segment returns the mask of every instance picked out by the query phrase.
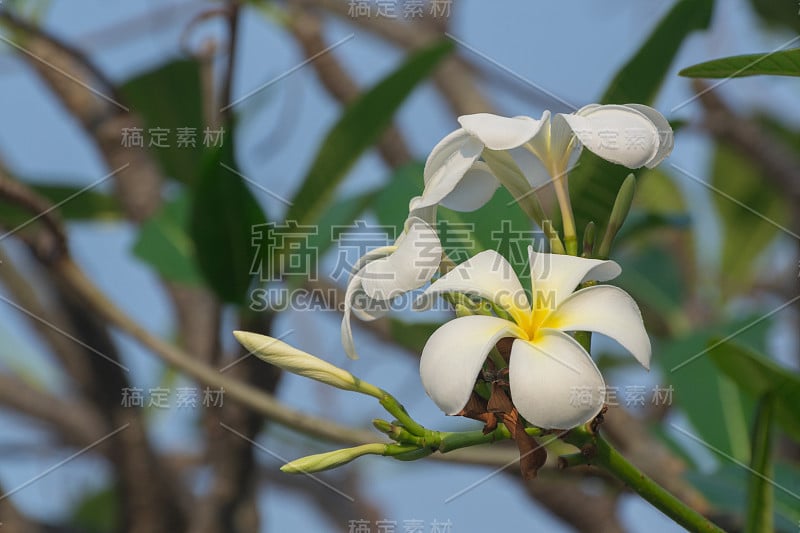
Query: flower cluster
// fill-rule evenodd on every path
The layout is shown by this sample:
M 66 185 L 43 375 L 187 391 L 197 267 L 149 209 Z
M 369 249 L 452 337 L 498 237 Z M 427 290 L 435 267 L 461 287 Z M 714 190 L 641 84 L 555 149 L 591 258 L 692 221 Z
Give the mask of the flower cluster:
M 623 105 L 589 105 L 572 114 L 544 114 L 538 119 L 522 116 L 510 118 L 483 113 L 459 117 L 460 128 L 440 140 L 425 162 L 423 194 L 410 200 L 403 232 L 393 245 L 372 250 L 360 259 L 347 286 L 341 336 L 347 356 L 357 358 L 351 327 L 351 313 L 363 320 L 376 320 L 385 306 L 356 306 L 354 301 L 385 302 L 433 281 L 416 302 L 419 309 L 426 309 L 440 296 L 455 304 L 457 317 L 436 330 L 425 344 L 420 361 L 421 380 L 428 395 L 447 415 L 461 415 L 483 420 L 487 437 L 515 438 L 528 463 L 522 471 L 534 475 L 542 460 L 532 436 L 535 431 L 573 428 L 596 418 L 603 406 L 602 396 L 587 402 L 569 401 L 575 389 L 602 390 L 606 385 L 588 350 L 587 335 L 594 332 L 615 340 L 648 369 L 652 349 L 637 305 L 629 295 L 617 287 L 601 284 L 621 274 L 618 263 L 593 255 L 591 247 L 578 256 L 577 233 L 569 197 L 568 176 L 583 148 L 609 161 L 631 168 L 655 166 L 672 151 L 672 131 L 662 115 L 645 105 Z M 485 205 L 501 185 L 508 189 L 520 207 L 543 230 L 548 222 L 537 193 L 550 184 L 563 221 L 561 237 L 551 229 L 551 253 L 540 253 L 529 247 L 530 286 L 525 288 L 506 259 L 492 250 L 483 251 L 457 266 L 444 254 L 436 229 L 437 206 L 468 212 Z M 335 467 L 367 453 L 411 459 L 452 448 L 455 435 L 430 431 L 417 424 L 390 394 L 326 362 L 268 337 L 236 332 L 241 343 L 268 362 L 335 387 L 376 397 L 397 421 L 390 423 L 376 419 L 375 426 L 399 444 L 373 444 L 302 459 L 286 466 L 285 471 L 306 471 Z M 630 177 L 620 191 L 609 228 L 621 226 L 631 201 L 634 179 Z

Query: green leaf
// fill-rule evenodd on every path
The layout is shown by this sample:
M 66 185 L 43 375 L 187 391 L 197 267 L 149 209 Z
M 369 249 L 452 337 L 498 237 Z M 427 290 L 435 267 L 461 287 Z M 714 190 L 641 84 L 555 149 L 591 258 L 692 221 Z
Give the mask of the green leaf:
M 685 331 L 688 327 L 682 306 L 686 291 L 686 284 L 673 251 L 649 241 L 633 254 L 623 256 L 620 260 L 623 266 L 622 273 L 615 283 L 630 293 L 643 308 L 646 318 L 664 322 L 670 332 L 675 333 Z
M 774 407 L 771 395 L 768 394 L 760 399 L 756 413 L 752 438 L 751 469 L 748 486 L 748 506 L 746 531 L 755 533 L 773 531 L 774 490 L 770 481 L 773 477 L 773 461 L 772 426 Z
M 776 226 L 783 226 L 788 218 L 788 206 L 786 200 L 772 188 L 765 186 L 766 180 L 758 169 L 747 159 L 731 148 L 719 144 L 714 157 L 712 184 L 717 192 L 711 196 L 719 216 L 722 228 L 722 255 L 720 264 L 722 284 L 727 296 L 748 287 L 755 273 L 756 260 L 781 230 Z
M 800 403 L 800 376 L 781 367 L 760 353 L 731 341 L 722 342 L 718 340 L 711 342 L 712 348 L 707 355 L 724 374 L 728 376 L 744 391 L 753 397 L 760 398 L 766 395 L 773 395 L 776 408 L 775 419 L 792 438 L 800 441 L 800 413 L 797 408 Z
M 699 489 L 719 511 L 739 517 L 746 508 L 746 488 L 748 471 L 741 466 L 726 461 L 712 474 L 689 470 L 685 474 L 692 485 Z M 800 519 L 800 499 L 795 495 L 800 495 L 800 470 L 793 464 L 777 461 L 772 481 L 776 484 L 775 497 L 775 521 L 776 531 L 795 533 Z M 730 524 L 726 529 L 733 531 L 742 530 L 742 522 L 735 524 Z
M 763 346 L 770 323 L 765 320 L 745 329 L 753 321 L 745 321 L 721 325 L 705 331 L 697 331 L 683 337 L 663 343 L 655 348 L 653 360 L 662 367 L 667 384 L 674 387 L 674 401 L 686 414 L 694 429 L 703 441 L 742 462 L 748 462 L 750 454 L 750 430 L 754 401 L 740 392 L 733 380 L 718 371 L 707 350 L 709 338 L 733 334 L 742 329 L 737 339 L 756 348 Z
M 309 237 L 308 245 L 317 250 L 319 258 L 334 244 L 333 233 L 337 227 L 351 226 L 375 200 L 378 193 L 373 190 L 368 192 L 349 197 L 338 201 L 325 212 L 317 224 L 318 233 Z
M 192 190 L 192 205 L 190 223 L 190 234 L 194 242 L 199 267 L 206 280 L 224 302 L 241 304 L 261 263 L 258 249 L 252 245 L 253 232 L 257 226 L 266 227 L 265 215 L 237 169 L 234 152 L 234 139 L 232 135 L 224 141 L 222 147 L 208 149 L 199 177 Z
M 605 104 L 645 103 L 653 102 L 668 72 L 669 67 L 677 54 L 684 40 L 694 31 L 707 29 L 710 25 L 714 4 L 713 0 L 682 0 L 677 2 L 659 23 L 639 50 L 617 74 L 606 90 L 600 101 Z
M 427 341 L 436 329 L 440 327 L 441 323 L 410 323 L 397 319 L 389 318 L 390 335 L 398 345 L 414 353 L 421 354 L 424 347 Z
M 793 2 L 788 1 L 762 0 L 750 0 L 750 4 L 755 12 L 766 22 L 774 27 L 782 27 L 791 29 L 795 33 L 800 32 L 800 6 Z
M 420 162 L 412 162 L 393 171 L 384 187 L 378 194 L 373 205 L 373 211 L 381 224 L 394 226 L 398 236 L 403 229 L 403 225 L 408 215 L 409 201 L 415 196 L 420 195 L 423 189 L 423 173 L 424 165 Z
M 190 202 L 188 195 L 182 194 L 174 200 L 163 205 L 159 213 L 146 221 L 142 226 L 133 249 L 135 255 L 150 265 L 164 278 L 171 281 L 192 285 L 204 285 L 204 280 L 198 268 L 193 242 L 188 233 Z
M 88 533 L 105 533 L 116 530 L 120 524 L 119 494 L 116 489 L 106 488 L 84 495 L 72 511 L 70 519 L 71 525 L 78 530 Z
M 127 81 L 120 89 L 123 98 L 130 106 L 132 111 L 142 117 L 144 131 L 142 132 L 144 147 L 154 152 L 167 175 L 184 183 L 191 183 L 200 171 L 204 142 L 201 81 L 199 63 L 193 60 L 175 60 L 139 75 Z M 165 148 L 150 145 L 155 141 L 158 145 L 159 137 L 153 133 L 157 128 L 167 130 Z M 189 139 L 194 139 L 194 147 L 189 143 Z
M 293 199 L 293 204 L 288 211 L 285 219 L 295 221 L 299 224 L 309 224 L 317 221 L 336 188 L 359 157 L 376 142 L 391 121 L 394 114 L 416 86 L 421 83 L 453 48 L 452 41 L 444 41 L 411 54 L 399 68 L 348 106 L 339 120 L 328 133 L 299 190 Z
M 604 104 L 616 104 L 633 103 L 652 104 L 682 43 L 692 32 L 708 28 L 713 8 L 713 0 L 682 0 L 677 2 L 657 26 L 642 46 L 617 74 L 599 101 Z M 606 161 L 584 149 L 578 166 L 569 175 L 573 209 L 575 213 L 577 227 L 580 233 L 589 221 L 593 221 L 598 225 L 599 235 L 603 232 L 618 191 L 623 181 L 631 171 L 626 168 Z
M 733 78 L 760 75 L 785 76 L 800 76 L 800 48 L 766 53 L 740 55 L 717 59 L 697 64 L 686 68 L 680 71 L 679 75 L 692 78 Z
M 122 214 L 118 201 L 113 196 L 94 189 L 86 189 L 86 186 L 43 183 L 34 183 L 24 180 L 26 184 L 37 193 L 54 205 L 58 205 L 57 212 L 61 219 L 69 221 L 104 221 L 121 220 Z M 28 221 L 35 215 L 29 211 L 16 206 L 3 203 L 0 213 L 0 219 L 7 227 L 12 228 Z

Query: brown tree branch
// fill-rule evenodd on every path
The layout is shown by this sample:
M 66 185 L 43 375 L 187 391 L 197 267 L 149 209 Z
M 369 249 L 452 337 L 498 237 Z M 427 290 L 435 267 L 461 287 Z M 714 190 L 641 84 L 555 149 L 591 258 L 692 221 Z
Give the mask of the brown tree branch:
M 319 18 L 309 10 L 298 6 L 303 2 L 294 1 L 289 4 L 295 7 L 290 11 L 289 27 L 307 57 L 319 56 L 311 64 L 315 70 L 320 81 L 330 94 L 341 103 L 346 105 L 355 100 L 360 94 L 360 90 L 355 82 L 333 53 L 322 53 L 328 48 L 322 32 L 322 24 Z M 396 168 L 411 161 L 412 157 L 404 139 L 399 130 L 394 126 L 390 126 L 380 139 L 377 145 L 380 154 L 388 166 Z

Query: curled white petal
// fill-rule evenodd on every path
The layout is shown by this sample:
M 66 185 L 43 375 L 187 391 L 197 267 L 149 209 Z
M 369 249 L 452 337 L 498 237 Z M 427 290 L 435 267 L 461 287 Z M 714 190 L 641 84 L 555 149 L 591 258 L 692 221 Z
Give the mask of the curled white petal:
M 604 105 L 584 108 L 581 114 L 560 115 L 569 125 L 575 135 L 585 147 L 606 160 L 632 168 L 642 167 L 654 160 L 659 151 L 659 134 L 657 126 L 643 113 L 630 106 L 616 105 Z
M 558 331 L 548 330 L 540 333 L 534 343 L 518 339 L 513 342 L 509 366 L 510 391 L 513 403 L 523 417 L 531 423 L 541 428 L 568 429 L 589 421 L 599 413 L 604 402 L 604 379 L 587 352 L 571 337 Z M 588 396 L 580 394 L 588 391 Z
M 529 309 L 530 303 L 524 290 L 517 276 L 509 262 L 503 256 L 492 250 L 487 250 L 477 254 L 468 260 L 462 263 L 433 283 L 418 300 L 415 305 L 419 309 L 427 309 L 432 305 L 433 297 L 451 292 L 456 292 L 484 298 L 507 310 L 512 308 Z
M 472 392 L 478 374 L 490 350 L 500 338 L 518 336 L 523 334 L 512 322 L 492 316 L 473 315 L 459 318 L 445 324 L 434 332 L 425 345 L 420 362 L 420 374 L 424 388 L 433 401 L 448 415 L 455 415 L 464 408 Z
M 569 331 L 590 331 L 607 336 L 617 341 L 633 355 L 644 367 L 649 369 L 651 354 L 651 344 L 643 323 L 640 311 L 635 301 L 624 291 L 617 287 L 606 285 L 598 285 L 579 290 L 561 302 L 557 309 L 547 317 L 541 327 Z
M 440 204 L 450 209 L 463 212 L 469 212 L 478 209 L 487 203 L 492 197 L 499 185 L 498 181 L 486 163 L 477 160 L 450 193 L 441 200 Z
M 425 185 L 422 195 L 416 203 L 415 209 L 436 205 L 455 189 L 465 174 L 479 157 L 484 147 L 483 143 L 462 129 L 453 132 L 440 141 L 433 149 L 426 162 L 424 170 L 424 179 Z
M 429 281 L 437 271 L 441 260 L 442 248 L 436 231 L 423 220 L 414 218 L 408 220 L 406 232 L 398 241 L 396 251 L 387 257 L 370 262 L 364 267 L 361 277 L 361 285 L 367 295 L 372 299 L 387 300 L 406 292 L 420 287 Z
M 494 150 L 505 150 L 521 146 L 535 136 L 539 131 L 543 122 L 526 116 L 521 116 L 510 118 L 487 113 L 476 114 L 459 116 L 458 120 L 464 130 L 481 141 L 488 148 Z
M 621 273 L 621 269 L 616 262 L 608 260 L 598 260 L 558 254 L 538 253 L 529 246 L 529 254 L 531 269 L 532 290 L 536 308 L 547 308 L 553 310 L 572 293 L 581 282 L 590 280 L 607 281 L 616 277 Z
M 626 107 L 630 107 L 646 115 L 656 127 L 658 134 L 659 147 L 657 152 L 652 159 L 647 162 L 645 166 L 649 168 L 653 168 L 666 158 L 671 152 L 674 146 L 674 136 L 673 131 L 669 123 L 661 113 L 654 109 L 648 106 L 640 104 L 626 104 Z

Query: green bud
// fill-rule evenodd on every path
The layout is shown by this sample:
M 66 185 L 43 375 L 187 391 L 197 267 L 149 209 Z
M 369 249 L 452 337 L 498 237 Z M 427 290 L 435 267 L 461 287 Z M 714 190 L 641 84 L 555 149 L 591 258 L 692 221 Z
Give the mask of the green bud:
M 635 194 L 636 182 L 634 174 L 629 174 L 621 186 L 614 204 L 603 239 L 597 251 L 597 258 L 606 259 L 610 254 L 610 250 L 615 237 L 627 218 Z
M 302 473 L 310 473 L 322 471 L 334 468 L 348 463 L 355 459 L 364 455 L 386 455 L 388 445 L 379 443 L 373 443 L 354 447 L 303 457 L 290 462 L 281 467 L 282 472 L 291 474 Z
M 392 433 L 394 426 L 390 423 L 384 420 L 380 419 L 374 419 L 372 422 L 373 426 L 379 431 L 383 433 L 388 434 Z
M 594 222 L 590 221 L 586 226 L 584 231 L 582 257 L 591 258 L 593 253 L 595 243 L 596 231 L 596 226 Z

